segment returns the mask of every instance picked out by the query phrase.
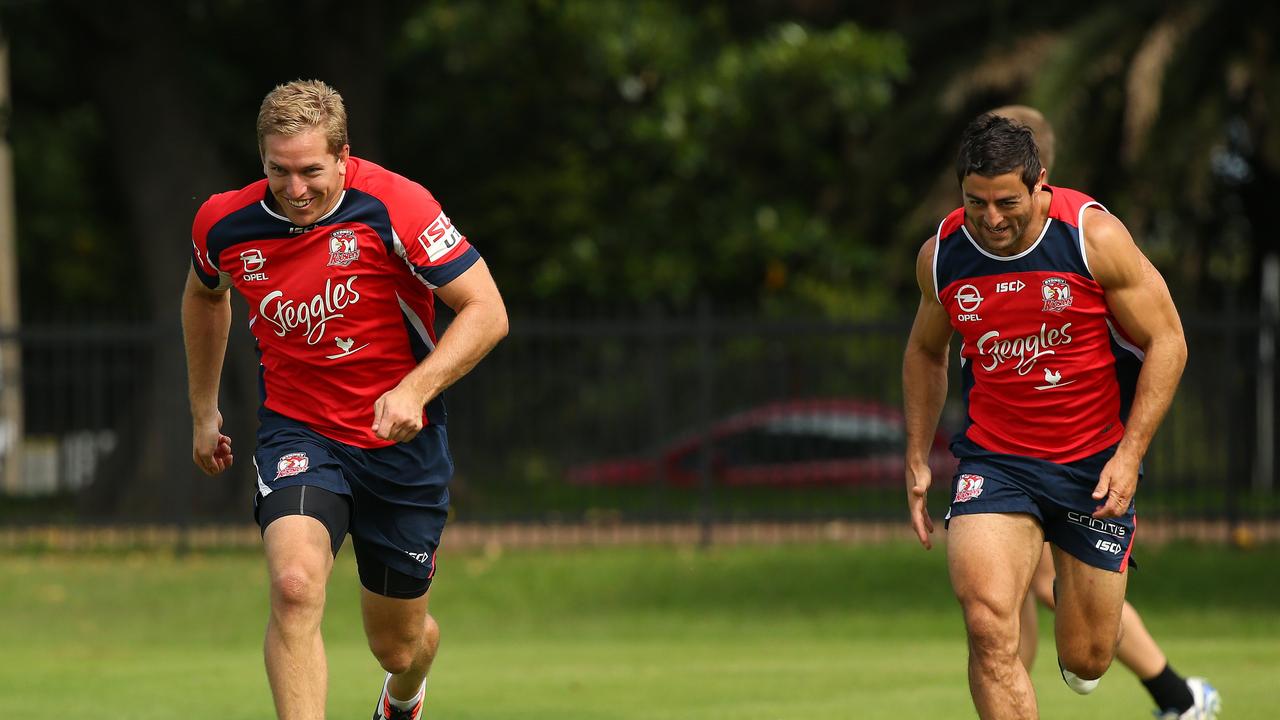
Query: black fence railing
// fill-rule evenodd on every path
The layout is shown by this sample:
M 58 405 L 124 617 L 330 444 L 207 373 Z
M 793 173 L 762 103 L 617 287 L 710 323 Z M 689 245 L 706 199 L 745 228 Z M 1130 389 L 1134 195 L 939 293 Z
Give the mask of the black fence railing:
M 904 516 L 901 455 L 901 354 L 910 319 L 873 323 L 719 317 L 706 310 L 685 318 L 643 313 L 578 319 L 514 317 L 511 334 L 472 374 L 446 393 L 449 433 L 457 468 L 453 489 L 455 517 L 473 521 L 750 520 L 892 519 Z M 59 520 L 89 524 L 152 518 L 174 522 L 244 521 L 254 487 L 251 454 L 256 390 L 243 342 L 234 343 L 222 392 L 223 411 L 237 446 L 237 468 L 224 480 L 203 479 L 191 465 L 180 334 L 172 327 L 64 326 L 31 328 L 0 334 L 0 351 L 22 348 L 20 372 L 11 359 L 0 371 L 7 393 L 21 387 L 22 423 L 6 417 L 0 430 L 0 525 Z M 1241 317 L 1186 317 L 1190 359 L 1177 398 L 1148 455 L 1139 497 L 1140 514 L 1150 519 L 1280 520 L 1274 448 L 1275 362 L 1260 350 L 1260 337 L 1274 343 L 1276 328 Z M 936 511 L 945 507 L 948 465 L 944 434 L 938 437 Z M 958 425 L 960 409 L 953 399 L 944 414 L 944 429 Z M 10 461 L 20 447 L 21 469 Z

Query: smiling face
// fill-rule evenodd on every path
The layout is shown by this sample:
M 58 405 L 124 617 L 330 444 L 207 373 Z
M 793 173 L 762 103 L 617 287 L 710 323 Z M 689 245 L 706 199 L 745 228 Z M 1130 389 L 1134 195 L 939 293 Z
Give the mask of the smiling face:
M 304 227 L 315 223 L 335 206 L 342 194 L 350 149 L 345 144 L 337 155 L 330 152 L 324 131 L 317 127 L 290 135 L 275 133 L 266 134 L 262 139 L 262 152 L 264 167 L 272 196 L 280 211 L 297 226 Z
M 1030 247 L 1044 222 L 1038 211 L 1039 207 L 1036 198 L 1045 178 L 1043 169 L 1032 191 L 1028 189 L 1019 172 L 1011 172 L 991 177 L 974 174 L 966 175 L 961 185 L 963 194 L 966 224 L 977 242 L 992 255 L 1013 256 Z

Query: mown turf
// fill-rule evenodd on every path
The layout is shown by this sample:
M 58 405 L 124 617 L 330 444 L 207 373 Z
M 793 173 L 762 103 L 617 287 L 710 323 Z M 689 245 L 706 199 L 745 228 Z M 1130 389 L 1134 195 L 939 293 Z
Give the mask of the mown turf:
M 667 547 L 442 553 L 432 607 L 444 630 L 442 653 L 431 679 L 430 716 L 438 720 L 575 719 L 805 720 L 975 717 L 966 691 L 964 635 L 946 580 L 943 553 L 903 545 L 856 547 L 829 544 L 697 549 Z M 266 591 L 261 559 L 254 553 L 34 555 L 0 555 L 0 718 L 59 717 L 246 720 L 273 717 L 260 654 Z M 1227 719 L 1275 718 L 1280 657 L 1280 547 L 1243 552 L 1212 546 L 1179 545 L 1146 550 L 1131 583 L 1131 598 L 1179 671 L 1208 675 L 1224 693 Z M 363 644 L 350 551 L 344 549 L 331 585 L 325 630 L 330 660 L 329 718 L 368 718 L 382 677 Z M 1049 615 L 1042 614 L 1042 649 L 1034 675 L 1044 719 L 1149 717 L 1149 700 L 1140 685 L 1117 664 L 1093 696 L 1077 698 L 1056 677 Z

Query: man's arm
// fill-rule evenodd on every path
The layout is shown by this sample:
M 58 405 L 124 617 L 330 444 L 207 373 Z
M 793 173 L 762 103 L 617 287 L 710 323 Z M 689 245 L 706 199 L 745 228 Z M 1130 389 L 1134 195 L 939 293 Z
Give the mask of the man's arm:
M 210 476 L 224 471 L 232 465 L 231 439 L 220 431 L 222 420 L 218 407 L 218 392 L 231 320 L 229 291 L 212 291 L 205 287 L 192 268 L 188 275 L 182 302 L 182 320 L 188 372 L 189 396 L 193 425 L 193 462 Z
M 505 307 L 500 294 L 483 259 L 479 260 L 457 278 L 436 290 L 436 295 L 458 314 L 439 340 L 435 349 L 394 388 L 381 396 L 375 403 L 372 430 L 380 438 L 401 442 L 412 439 L 422 429 L 422 412 L 426 403 L 466 374 L 508 333 L 508 322 Z
M 1091 273 L 1104 290 L 1107 306 L 1128 338 L 1144 352 L 1145 357 L 1138 378 L 1134 399 L 1116 454 L 1104 468 L 1092 497 L 1103 502 L 1094 512 L 1095 518 L 1116 517 L 1126 512 L 1136 490 L 1138 468 L 1153 436 L 1170 405 L 1185 365 L 1187 349 L 1180 319 L 1166 284 L 1160 274 L 1138 248 L 1124 225 L 1112 215 L 1100 211 L 1086 213 L 1084 224 L 1085 244 Z
M 917 257 L 916 274 L 921 293 L 921 299 L 904 354 L 903 367 L 904 410 L 907 436 L 906 463 L 906 480 L 911 524 L 923 546 L 929 550 L 932 545 L 929 536 L 933 531 L 933 523 L 927 511 L 927 492 L 931 484 L 931 472 L 928 461 L 938 423 L 948 390 L 947 372 L 949 345 L 952 329 L 946 311 L 938 301 L 934 286 L 932 268 L 937 239 L 932 238 L 924 244 Z

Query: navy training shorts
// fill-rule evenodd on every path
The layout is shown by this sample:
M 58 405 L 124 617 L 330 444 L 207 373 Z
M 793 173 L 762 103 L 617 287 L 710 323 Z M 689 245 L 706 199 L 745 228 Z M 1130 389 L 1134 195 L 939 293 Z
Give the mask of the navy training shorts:
M 393 597 L 412 597 L 425 592 L 435 572 L 435 558 L 449 510 L 448 485 L 454 470 L 444 425 L 428 425 L 411 441 L 374 449 L 360 448 L 329 439 L 301 423 L 262 407 L 255 456 L 259 492 L 254 499 L 255 517 L 262 499 L 272 492 L 296 485 L 319 487 L 346 498 L 352 508 L 349 526 L 362 584 L 372 592 Z M 387 587 L 397 584 L 396 574 L 420 580 L 417 589 L 401 592 Z
M 1027 513 L 1038 519 L 1047 541 L 1090 566 L 1123 573 L 1130 563 L 1131 546 L 1136 527 L 1136 512 L 1132 500 L 1125 514 L 1118 518 L 1096 519 L 1091 516 L 1100 502 L 1091 497 L 1103 468 L 1114 454 L 1116 445 L 1080 460 L 1062 464 L 1025 456 L 998 453 L 986 450 L 962 435 L 952 441 L 951 450 L 960 462 L 952 481 L 952 501 L 945 520 L 959 515 L 989 513 Z

